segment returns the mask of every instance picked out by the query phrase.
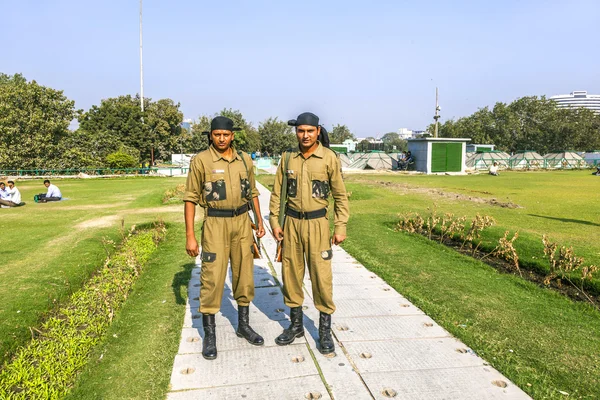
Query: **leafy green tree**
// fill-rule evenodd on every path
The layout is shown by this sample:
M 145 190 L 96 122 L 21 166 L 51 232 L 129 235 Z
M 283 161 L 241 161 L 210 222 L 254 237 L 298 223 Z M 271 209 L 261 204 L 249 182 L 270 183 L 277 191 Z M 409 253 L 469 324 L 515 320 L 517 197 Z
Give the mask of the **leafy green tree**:
M 191 135 L 185 143 L 184 148 L 186 153 L 191 154 L 195 154 L 207 149 L 208 147 L 208 136 L 204 133 L 209 131 L 211 119 L 207 116 L 204 115 L 199 118 L 199 120 L 192 125 L 191 130 Z
M 202 115 L 197 122 L 192 125 L 191 135 L 185 143 L 184 148 L 186 153 L 197 153 L 208 148 L 208 137 L 204 132 L 210 131 L 210 124 L 213 118 L 219 115 L 230 118 L 234 123 L 234 127 L 238 127 L 242 131 L 235 131 L 234 147 L 239 150 L 250 152 L 260 149 L 260 138 L 256 129 L 249 123 L 245 119 L 239 110 L 224 109 L 212 116 Z
M 491 111 L 488 107 L 480 109 L 472 115 L 454 121 L 450 120 L 440 125 L 440 137 L 462 137 L 471 138 L 473 143 L 488 143 L 495 144 L 497 149 L 509 152 L 515 152 L 525 150 L 533 150 L 543 154 L 554 151 L 569 150 L 583 151 L 598 148 L 600 144 L 600 115 L 596 114 L 590 110 L 582 108 L 562 109 L 553 101 L 544 97 L 529 96 L 520 98 L 509 104 L 497 102 Z M 434 130 L 430 125 L 429 130 Z
M 331 132 L 329 133 L 330 143 L 335 144 L 342 144 L 345 140 L 350 139 L 355 140 L 356 138 L 355 136 L 346 125 L 337 124 L 333 128 Z
M 109 135 L 127 147 L 139 149 L 142 160 L 152 160 L 156 158 L 168 158 L 170 154 L 179 150 L 181 146 L 180 137 L 182 133 L 181 123 L 184 115 L 179 111 L 180 103 L 175 103 L 170 99 L 162 99 L 154 102 L 149 98 L 144 99 L 144 113 L 140 110 L 141 100 L 139 96 L 126 95 L 102 100 L 99 106 L 95 105 L 88 111 L 81 114 L 79 118 L 80 129 L 94 135 Z
M 408 147 L 406 140 L 400 138 L 399 134 L 395 132 L 390 132 L 383 135 L 381 139 L 383 141 L 384 145 L 386 151 L 406 151 Z
M 291 148 L 296 148 L 298 144 L 294 129 L 287 124 L 287 122 L 281 121 L 276 118 L 271 117 L 259 124 L 258 132 L 261 140 L 261 152 L 267 152 L 271 155 L 276 154 L 281 154 L 285 151 Z
M 109 154 L 106 158 L 106 163 L 109 168 L 134 168 L 138 166 L 139 161 L 140 160 L 130 154 L 122 150 Z
M 68 126 L 75 115 L 74 102 L 70 100 L 60 91 L 40 85 L 35 81 L 28 82 L 22 74 L 8 75 L 0 73 L 0 150 L 0 169 L 17 169 L 50 168 L 61 156 L 58 146 L 62 138 L 69 134 Z

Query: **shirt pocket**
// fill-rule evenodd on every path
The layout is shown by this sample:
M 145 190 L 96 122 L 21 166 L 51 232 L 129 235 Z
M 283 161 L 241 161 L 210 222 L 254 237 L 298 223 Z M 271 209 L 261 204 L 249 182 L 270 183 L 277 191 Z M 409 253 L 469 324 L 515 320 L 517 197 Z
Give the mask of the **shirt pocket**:
M 207 202 L 227 200 L 227 193 L 225 181 L 225 174 L 221 173 L 215 174 L 207 175 L 203 190 L 204 197 Z
M 327 174 L 323 173 L 311 173 L 312 191 L 312 197 L 320 199 L 328 199 L 330 192 L 330 187 L 328 178 Z
M 244 171 L 240 173 L 240 184 L 241 198 L 251 200 L 252 195 L 251 197 L 252 192 L 250 184 L 248 177 L 248 174 Z
M 292 170 L 289 170 L 286 172 L 287 176 L 287 196 L 290 197 L 295 198 L 297 195 L 298 178 L 296 172 Z

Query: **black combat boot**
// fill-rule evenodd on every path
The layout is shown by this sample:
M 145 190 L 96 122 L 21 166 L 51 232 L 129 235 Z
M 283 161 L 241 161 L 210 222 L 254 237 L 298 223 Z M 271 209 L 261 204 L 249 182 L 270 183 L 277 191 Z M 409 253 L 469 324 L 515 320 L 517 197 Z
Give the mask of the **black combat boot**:
M 236 332 L 237 336 L 245 338 L 250 344 L 259 346 L 264 344 L 264 339 L 251 328 L 249 324 L 249 306 L 238 306 L 238 328 Z
M 216 327 L 214 314 L 203 314 L 202 317 L 205 336 L 203 342 L 202 354 L 204 358 L 209 360 L 213 360 L 217 358 L 216 335 L 215 329 Z
M 329 354 L 334 352 L 335 348 L 334 342 L 332 338 L 331 331 L 331 315 L 322 312 L 320 313 L 319 328 L 319 339 L 320 349 L 319 349 L 322 354 Z
M 303 316 L 302 307 L 294 307 L 290 309 L 290 318 L 291 322 L 288 328 L 284 330 L 282 334 L 278 336 L 275 340 L 276 344 L 281 345 L 287 345 L 293 343 L 295 339 L 304 336 L 303 321 Z

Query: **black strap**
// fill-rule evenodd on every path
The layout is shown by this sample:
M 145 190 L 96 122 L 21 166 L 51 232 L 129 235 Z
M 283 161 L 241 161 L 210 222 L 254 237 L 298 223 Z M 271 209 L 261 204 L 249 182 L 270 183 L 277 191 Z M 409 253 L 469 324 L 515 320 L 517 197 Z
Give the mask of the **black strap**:
M 298 219 L 308 219 L 306 220 L 321 218 L 327 216 L 327 209 L 325 208 L 319 210 L 304 212 L 294 210 L 290 208 L 286 208 L 285 214 L 291 217 Z
M 236 209 L 225 209 L 207 208 L 207 216 L 212 217 L 222 217 L 231 218 L 248 212 L 249 208 L 248 202 L 240 207 Z

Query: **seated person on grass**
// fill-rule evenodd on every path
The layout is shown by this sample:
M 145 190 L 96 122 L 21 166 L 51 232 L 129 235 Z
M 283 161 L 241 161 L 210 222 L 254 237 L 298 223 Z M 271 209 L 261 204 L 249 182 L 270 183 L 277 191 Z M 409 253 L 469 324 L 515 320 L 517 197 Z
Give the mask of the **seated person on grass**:
M 8 190 L 6 187 L 4 182 L 0 182 L 0 200 L 8 200 L 8 199 L 10 196 Z
M 62 195 L 60 190 L 59 189 L 56 185 L 50 183 L 48 179 L 44 180 L 44 186 L 48 189 L 45 197 L 41 198 L 39 202 L 58 201 L 62 199 Z
M 600 165 L 599 165 L 597 166 L 596 167 L 596 172 L 593 173 L 593 175 L 600 176 Z
M 9 181 L 7 182 L 9 187 L 8 192 L 8 198 L 4 199 L 0 199 L 0 205 L 11 207 L 15 207 L 20 205 L 21 201 L 21 196 L 20 192 L 14 185 L 14 181 Z
M 399 168 L 402 170 L 408 170 L 409 165 L 413 163 L 414 161 L 414 159 L 410 151 L 409 150 L 406 154 L 406 156 L 403 160 L 399 162 Z
M 489 174 L 492 175 L 497 176 L 499 175 L 498 170 L 498 163 L 496 162 L 494 162 L 492 166 L 490 166 L 489 170 Z

